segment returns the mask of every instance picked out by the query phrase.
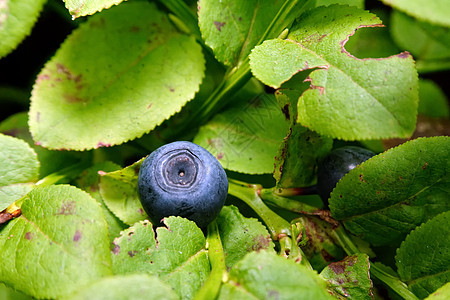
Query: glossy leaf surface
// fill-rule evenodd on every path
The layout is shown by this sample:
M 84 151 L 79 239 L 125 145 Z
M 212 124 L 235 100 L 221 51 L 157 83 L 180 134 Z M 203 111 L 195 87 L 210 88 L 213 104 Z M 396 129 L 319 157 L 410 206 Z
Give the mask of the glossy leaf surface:
M 88 1 L 70 0 L 64 0 L 66 8 L 67 8 L 74 19 L 82 16 L 91 15 L 95 13 L 111 7 L 111 6 L 120 4 L 124 0 L 99 0 L 91 1 L 93 0 Z
M 190 299 L 201 286 L 209 274 L 210 267 L 205 246 L 206 241 L 202 232 L 194 222 L 178 217 L 170 217 L 163 220 L 166 227 L 160 227 L 156 229 L 156 238 L 150 221 L 143 221 L 138 223 L 126 230 L 114 242 L 115 247 L 112 252 L 113 270 L 115 274 L 145 273 L 155 275 L 170 285 L 182 299 Z
M 443 211 L 450 210 L 450 205 L 448 201 L 450 192 L 450 160 L 450 137 L 433 137 L 413 140 L 373 157 L 352 170 L 343 177 L 331 194 L 330 203 L 330 209 L 333 217 L 342 221 L 348 230 L 375 245 L 383 245 L 395 243 L 399 243 L 412 229 Z
M 364 27 L 381 26 L 380 20 L 371 13 L 353 7 L 335 6 L 320 7 L 305 13 L 294 26 L 285 40 L 279 39 L 270 40 L 255 48 L 249 58 L 253 74 L 265 84 L 277 88 L 301 71 L 314 69 L 305 81 L 310 82 L 310 87 L 298 98 L 298 122 L 320 134 L 347 140 L 395 137 L 408 137 L 414 130 L 417 111 L 418 94 L 417 89 L 417 76 L 411 55 L 404 53 L 386 58 L 368 59 L 358 59 L 346 51 L 344 47 L 349 37 L 358 28 Z
M 109 251 L 107 225 L 102 212 L 96 201 L 86 193 L 74 187 L 65 185 L 59 185 L 33 189 L 26 197 L 21 207 L 22 215 L 10 221 L 0 232 L 0 277 L 4 282 L 18 290 L 37 298 L 55 298 L 70 294 L 80 287 L 93 281 L 112 274 Z
M 123 169 L 111 172 L 107 172 L 101 171 L 100 174 L 101 175 L 99 184 L 101 197 L 108 208 L 111 212 L 126 224 L 131 225 L 148 217 L 141 205 L 137 189 L 138 176 L 140 167 L 145 157 L 137 162 Z
M 235 206 L 225 206 L 218 217 L 217 222 L 224 251 L 225 257 L 225 262 L 228 269 L 232 267 L 248 253 L 254 251 L 261 251 L 265 250 L 270 252 L 274 252 L 274 244 L 266 227 L 257 220 L 252 218 L 245 218 Z
M 263 251 L 258 253 L 252 252 L 232 268 L 229 274 L 229 281 L 222 286 L 218 299 L 242 299 L 269 299 L 273 298 L 280 299 L 333 299 L 326 290 L 325 281 L 319 277 L 316 273 L 302 266 L 275 254 Z
M 410 233 L 397 251 L 396 260 L 399 275 L 401 279 L 408 283 L 410 289 L 420 298 L 424 298 L 446 283 L 450 281 L 450 212 L 448 211 L 439 215 L 425 223 Z
M 450 8 L 449 4 L 447 0 L 435 0 L 431 1 L 425 0 L 382 0 L 384 3 L 419 19 L 430 22 L 449 27 L 450 25 L 450 20 L 448 17 L 450 14 Z
M 372 286 L 372 282 L 369 276 L 369 257 L 365 254 L 356 254 L 348 257 L 341 261 L 330 264 L 319 274 L 328 281 L 330 292 L 338 298 L 341 297 L 345 297 L 345 299 L 373 299 Z
M 223 167 L 229 170 L 252 174 L 269 174 L 273 172 L 273 165 L 276 154 L 280 144 L 285 136 L 288 129 L 288 125 L 273 95 L 263 94 L 240 106 L 228 110 L 215 116 L 211 121 L 204 126 L 200 128 L 199 132 L 193 141 L 211 152 L 221 163 Z
M 0 134 L 0 210 L 1 212 L 16 200 L 23 196 L 32 189 L 34 183 L 38 178 L 39 167 L 40 165 L 35 152 L 27 143 L 22 140 L 12 137 L 6 135 Z
M 158 10 L 155 5 L 147 2 L 129 2 L 113 8 L 91 17 L 69 36 L 54 56 L 45 66 L 38 76 L 32 92 L 29 126 L 34 140 L 42 146 L 54 149 L 71 149 L 78 150 L 89 149 L 120 144 L 149 132 L 180 109 L 188 101 L 193 98 L 198 89 L 204 74 L 204 61 L 200 46 L 196 42 L 194 38 L 179 33 L 165 14 Z
M 5 0 L 0 2 L 0 58 L 4 57 L 15 49 L 26 36 L 30 34 L 31 30 L 39 15 L 46 1 L 44 0 L 36 0 L 32 1 L 24 0 Z
M 73 295 L 67 298 L 63 298 L 66 300 L 82 300 L 86 299 L 105 300 L 113 299 L 128 300 L 158 300 L 162 299 L 173 300 L 180 299 L 170 287 L 155 276 L 150 276 L 142 274 L 133 274 L 131 275 L 127 275 L 108 277 L 100 280 L 77 292 Z

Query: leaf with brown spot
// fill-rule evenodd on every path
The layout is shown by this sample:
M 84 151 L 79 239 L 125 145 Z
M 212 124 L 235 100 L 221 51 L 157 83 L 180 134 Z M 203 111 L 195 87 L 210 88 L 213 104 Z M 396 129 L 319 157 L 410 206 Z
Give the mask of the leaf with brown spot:
M 258 251 L 265 251 L 274 252 L 274 244 L 266 227 L 257 220 L 252 218 L 245 218 L 239 211 L 237 207 L 233 206 L 225 206 L 220 213 L 217 220 L 220 236 L 223 246 L 225 257 L 225 263 L 228 269 L 232 267 L 249 252 Z
M 323 278 L 327 280 L 329 292 L 337 298 L 342 297 L 346 299 L 362 299 L 373 300 L 373 294 L 372 289 L 373 285 L 369 275 L 369 257 L 365 254 L 358 254 L 356 255 L 348 256 L 343 260 L 338 262 L 334 262 L 328 265 L 320 274 Z
M 102 212 L 96 201 L 86 193 L 72 186 L 64 185 L 53 185 L 46 187 L 37 187 L 26 195 L 21 207 L 22 211 L 21 215 L 4 226 L 0 232 L 0 277 L 7 285 L 36 298 L 61 298 L 75 292 L 78 287 L 112 274 L 107 225 Z M 71 208 L 72 214 L 59 214 L 67 199 L 71 199 L 77 204 Z
M 139 222 L 123 232 L 114 242 L 115 246 L 112 254 L 113 270 L 115 274 L 124 274 L 143 273 L 157 276 L 172 287 L 179 296 L 190 299 L 201 286 L 209 275 L 210 267 L 206 248 L 206 241 L 202 231 L 198 228 L 194 222 L 178 217 L 170 217 L 163 220 L 166 227 L 158 227 L 155 234 L 151 223 L 147 220 Z
M 395 137 L 408 137 L 414 131 L 418 104 L 418 77 L 412 57 L 407 52 L 385 58 L 374 58 L 358 59 L 346 51 L 345 44 L 357 28 L 382 26 L 380 20 L 369 12 L 353 7 L 333 5 L 326 7 L 322 6 L 308 11 L 294 25 L 286 39 L 278 39 L 268 40 L 253 50 L 250 56 L 250 63 L 253 74 L 264 83 L 275 88 L 279 88 L 296 74 L 309 68 L 311 72 L 304 82 L 309 83 L 309 88 L 291 102 L 296 102 L 298 98 L 298 122 L 319 134 L 346 140 L 359 140 Z
M 116 145 L 137 138 L 150 131 L 177 112 L 192 98 L 198 90 L 204 74 L 205 64 L 201 47 L 192 36 L 181 34 L 173 25 L 166 14 L 158 10 L 154 3 L 138 2 L 125 3 L 93 16 L 74 30 L 43 68 L 33 88 L 29 117 L 30 130 L 35 141 L 45 148 L 81 150 Z M 99 1 L 90 1 L 90 5 Z
M 383 245 L 398 246 L 408 233 L 417 226 L 442 212 L 450 210 L 450 159 L 450 137 L 431 137 L 413 140 L 373 157 L 352 170 L 341 179 L 331 194 L 329 206 L 333 217 L 342 222 L 349 231 L 374 245 Z

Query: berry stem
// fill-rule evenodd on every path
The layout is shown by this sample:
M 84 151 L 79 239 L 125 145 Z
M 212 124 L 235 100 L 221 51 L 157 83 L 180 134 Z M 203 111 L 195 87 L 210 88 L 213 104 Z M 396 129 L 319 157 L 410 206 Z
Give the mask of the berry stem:
M 207 230 L 207 238 L 208 254 L 211 266 L 211 272 L 208 278 L 202 287 L 197 293 L 194 298 L 194 300 L 202 300 L 215 299 L 219 292 L 222 283 L 227 273 L 226 272 L 225 257 L 221 240 L 217 224 L 215 220 L 208 225 Z
M 370 265 L 370 273 L 373 277 L 378 279 L 404 299 L 407 300 L 419 300 L 408 288 L 406 284 L 397 277 L 387 273 L 376 265 L 372 263 Z M 331 231 L 332 235 L 348 255 L 351 255 L 359 253 L 363 253 L 353 242 L 348 235 L 344 228 L 340 224 L 336 229 Z
M 229 178 L 229 194 L 230 194 L 242 200 L 256 212 L 262 219 L 266 224 L 274 240 L 279 240 L 280 237 L 292 234 L 291 233 L 289 223 L 271 210 L 264 203 L 260 197 L 258 192 L 262 189 L 262 186 L 258 184 L 250 184 L 242 182 Z
M 263 189 L 259 192 L 261 197 L 265 202 L 280 208 L 288 210 L 294 212 L 304 214 L 316 214 L 319 209 L 316 207 L 306 204 L 305 203 L 280 196 L 277 192 L 280 189 L 276 188 L 269 189 Z M 294 189 L 289 189 L 292 190 Z
M 302 251 L 297 245 L 295 231 L 291 224 L 274 212 L 261 200 L 260 193 L 263 187 L 258 184 L 251 184 L 239 181 L 229 178 L 229 194 L 234 196 L 242 200 L 258 214 L 264 222 L 268 228 L 274 241 L 278 241 L 280 245 L 280 255 L 287 257 L 301 263 L 311 269 L 311 265 Z

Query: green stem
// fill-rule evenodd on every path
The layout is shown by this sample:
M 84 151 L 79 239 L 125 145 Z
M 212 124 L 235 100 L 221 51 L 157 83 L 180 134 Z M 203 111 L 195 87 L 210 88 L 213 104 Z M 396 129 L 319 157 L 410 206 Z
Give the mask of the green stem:
M 384 271 L 376 265 L 370 263 L 370 273 L 373 277 L 378 279 L 404 299 L 409 300 L 418 300 L 418 298 L 408 289 L 407 285 L 398 278 Z M 356 254 L 361 252 L 357 246 L 353 242 L 350 238 L 345 230 L 342 225 L 332 231 L 332 234 L 347 254 L 347 255 L 351 255 Z
M 291 236 L 290 224 L 285 220 L 271 210 L 267 207 L 259 196 L 257 191 L 263 188 L 259 185 L 254 185 L 241 182 L 237 181 L 238 180 L 229 179 L 229 194 L 230 194 L 242 200 L 256 212 L 262 219 L 267 226 L 274 240 L 279 240 L 282 236 Z
M 260 193 L 261 198 L 267 203 L 269 203 L 274 206 L 294 212 L 302 214 L 316 214 L 319 210 L 318 208 L 304 203 L 287 198 L 280 196 L 275 193 L 278 189 L 276 188 L 269 189 L 262 189 Z
M 224 277 L 227 273 L 226 272 L 225 257 L 217 224 L 215 220 L 209 224 L 207 228 L 207 238 L 208 252 L 209 258 L 211 265 L 211 272 L 208 278 L 202 287 L 197 293 L 194 298 L 194 300 L 204 300 L 215 299 L 219 292 Z
M 280 247 L 280 254 L 286 257 L 302 264 L 311 269 L 313 269 L 303 252 L 298 246 L 296 240 L 295 228 L 284 219 L 271 210 L 262 200 L 259 195 L 259 194 L 262 189 L 261 185 L 245 183 L 229 178 L 229 194 L 234 196 L 242 200 L 256 212 L 261 218 L 269 229 L 273 240 L 279 241 Z

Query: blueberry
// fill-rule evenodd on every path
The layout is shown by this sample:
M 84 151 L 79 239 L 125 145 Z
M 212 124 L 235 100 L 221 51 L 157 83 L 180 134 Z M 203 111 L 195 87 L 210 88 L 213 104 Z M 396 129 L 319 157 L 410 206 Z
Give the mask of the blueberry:
M 156 227 L 164 217 L 173 216 L 180 216 L 195 221 L 200 228 L 205 228 L 220 212 L 224 204 L 228 190 L 228 183 L 226 173 L 216 158 L 205 149 L 193 143 L 184 141 L 179 141 L 164 145 L 153 152 L 145 159 L 140 169 L 138 180 L 138 191 L 141 203 L 153 223 Z
M 321 162 L 318 167 L 317 187 L 319 196 L 321 197 L 326 206 L 331 193 L 339 180 L 347 173 L 358 165 L 375 155 L 372 151 L 360 147 L 352 146 L 345 146 L 347 147 L 338 148 L 330 152 Z

